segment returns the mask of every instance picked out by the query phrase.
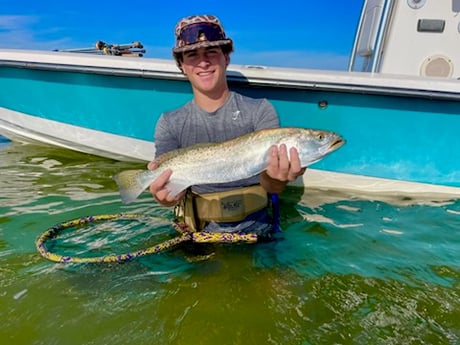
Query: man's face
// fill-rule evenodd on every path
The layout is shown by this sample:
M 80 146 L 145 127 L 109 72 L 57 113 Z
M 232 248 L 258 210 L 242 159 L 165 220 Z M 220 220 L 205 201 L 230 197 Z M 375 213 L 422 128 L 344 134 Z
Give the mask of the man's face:
M 200 48 L 196 50 L 184 52 L 181 66 L 185 75 L 187 76 L 194 89 L 204 93 L 210 93 L 220 91 L 222 87 L 226 87 L 226 69 L 229 62 L 229 57 L 223 53 L 221 48 L 217 46 L 218 47 L 212 47 Z

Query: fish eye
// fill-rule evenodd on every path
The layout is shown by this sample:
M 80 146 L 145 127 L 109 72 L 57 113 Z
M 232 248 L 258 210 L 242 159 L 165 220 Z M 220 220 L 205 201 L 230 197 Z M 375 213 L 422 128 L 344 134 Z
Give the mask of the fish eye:
M 317 135 L 317 139 L 321 141 L 324 139 L 324 134 L 322 133 L 318 133 Z

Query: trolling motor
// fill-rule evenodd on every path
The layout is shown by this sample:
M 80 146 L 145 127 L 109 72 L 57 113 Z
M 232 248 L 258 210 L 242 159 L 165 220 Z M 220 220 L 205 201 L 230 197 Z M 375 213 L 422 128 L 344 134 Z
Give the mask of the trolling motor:
M 115 56 L 134 57 L 142 57 L 146 51 L 143 46 L 141 42 L 135 41 L 130 44 L 108 44 L 102 41 L 97 41 L 94 47 L 88 48 L 71 49 L 59 50 L 53 50 L 55 51 L 70 52 L 81 53 L 98 54 Z

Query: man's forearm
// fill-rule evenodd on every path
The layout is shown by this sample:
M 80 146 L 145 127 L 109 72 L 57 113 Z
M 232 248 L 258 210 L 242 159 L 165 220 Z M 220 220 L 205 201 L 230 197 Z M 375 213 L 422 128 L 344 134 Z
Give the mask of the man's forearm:
M 260 174 L 260 183 L 263 188 L 269 193 L 273 194 L 277 194 L 281 193 L 284 189 L 288 182 L 289 181 L 282 181 L 275 179 L 271 178 L 265 171 Z

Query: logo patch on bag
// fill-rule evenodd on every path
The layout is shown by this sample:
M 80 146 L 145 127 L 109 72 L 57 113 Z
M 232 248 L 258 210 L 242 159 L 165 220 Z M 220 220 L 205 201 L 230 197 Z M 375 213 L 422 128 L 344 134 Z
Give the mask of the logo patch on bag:
M 244 201 L 242 195 L 234 195 L 232 196 L 228 196 L 220 200 L 221 204 L 221 207 L 222 217 L 230 217 L 238 215 L 244 212 Z

